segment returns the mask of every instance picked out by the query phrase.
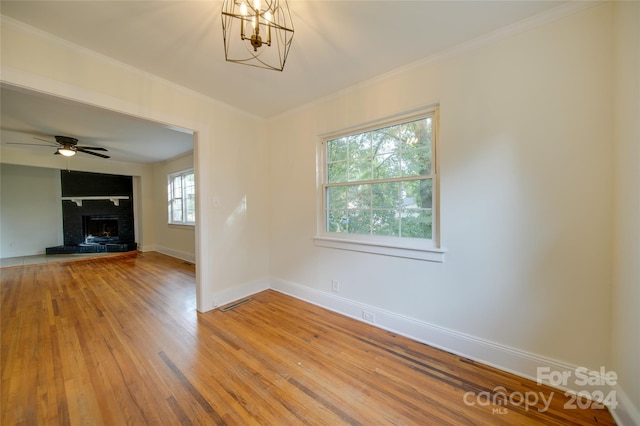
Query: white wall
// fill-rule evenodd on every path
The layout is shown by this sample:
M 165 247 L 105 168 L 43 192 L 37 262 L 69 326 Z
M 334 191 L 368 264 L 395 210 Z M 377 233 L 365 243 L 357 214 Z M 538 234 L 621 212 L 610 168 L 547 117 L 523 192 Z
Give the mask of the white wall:
M 205 311 L 226 300 L 235 288 L 245 285 L 268 286 L 267 213 L 266 146 L 266 124 L 261 120 L 183 88 L 15 22 L 3 19 L 1 44 L 2 54 L 2 82 L 142 118 L 195 131 L 195 168 L 198 184 L 197 205 L 201 214 L 198 219 L 196 243 L 199 247 L 197 251 L 198 309 Z M 141 212 L 145 244 L 156 245 L 154 218 L 152 179 L 141 179 L 143 200 Z
M 587 368 L 611 367 L 610 350 L 611 315 L 612 167 L 612 118 L 609 110 L 612 100 L 612 18 L 610 5 L 602 5 L 487 45 L 415 67 L 337 95 L 273 120 L 270 126 L 271 276 L 276 286 L 330 300 L 332 278 L 342 281 L 340 295 L 329 302 L 337 306 L 348 302 L 423 324 L 442 328 L 499 347 Z M 316 224 L 316 143 L 318 135 L 436 102 L 440 103 L 440 124 L 442 243 L 449 251 L 443 264 L 315 247 L 312 241 Z
M 175 159 L 160 163 L 154 165 L 153 171 L 154 177 L 154 207 L 156 212 L 155 219 L 155 227 L 156 241 L 155 250 L 191 262 L 195 261 L 195 226 L 173 225 L 168 224 L 167 187 L 167 176 L 172 173 L 178 172 L 193 168 L 193 154 L 188 154 Z
M 62 217 L 60 171 L 54 169 L 3 164 L 0 167 L 0 257 L 5 258 L 29 255 L 44 254 L 46 248 L 61 245 L 63 241 L 62 232 Z
M 615 143 L 614 174 L 614 195 L 615 203 L 613 260 L 614 264 L 613 311 L 613 337 L 612 341 L 613 365 L 620 378 L 620 390 L 619 397 L 635 404 L 635 410 L 630 410 L 624 418 L 626 424 L 640 424 L 640 203 L 640 2 L 616 2 L 614 18 L 615 52 L 615 100 L 613 107 Z

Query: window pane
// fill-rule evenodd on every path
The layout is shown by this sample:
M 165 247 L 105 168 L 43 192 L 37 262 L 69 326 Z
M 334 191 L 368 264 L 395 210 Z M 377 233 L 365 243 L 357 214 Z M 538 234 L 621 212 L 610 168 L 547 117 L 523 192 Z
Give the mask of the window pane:
M 373 162 L 373 179 L 381 179 L 399 177 L 400 175 L 400 163 L 396 154 L 390 154 L 388 153 L 375 156 Z
M 332 209 L 342 209 L 346 208 L 347 204 L 347 187 L 340 186 L 338 187 L 331 187 L 327 188 L 326 198 L 326 202 L 327 208 Z
M 347 158 L 347 150 L 348 146 L 346 138 L 338 138 L 340 139 L 331 140 L 327 142 L 327 162 L 345 161 Z
M 384 236 L 399 236 L 400 224 L 400 218 L 396 209 L 388 209 L 386 210 L 373 210 L 372 215 L 372 234 Z
M 400 140 L 398 137 L 398 128 L 401 126 L 392 126 L 372 132 L 373 143 L 373 147 L 374 155 L 378 154 L 387 153 L 394 153 L 398 151 L 399 144 Z
M 195 177 L 194 173 L 189 173 L 185 175 L 184 174 L 184 178 L 187 186 L 193 186 L 195 181 Z
M 408 123 L 406 125 L 402 139 L 402 150 L 415 149 L 431 149 L 432 133 L 432 118 L 428 118 Z
M 328 183 L 344 182 L 348 181 L 347 180 L 347 167 L 348 163 L 345 161 L 342 162 L 328 163 Z
M 371 234 L 371 210 L 348 210 L 348 233 L 365 234 Z
M 348 224 L 347 214 L 346 210 L 328 210 L 328 223 L 327 225 L 329 232 L 347 232 L 347 222 Z
M 412 210 L 404 210 L 401 217 L 401 237 L 418 238 L 423 238 L 432 239 L 432 210 L 420 210 L 414 209 Z
M 347 187 L 347 207 L 350 209 L 355 209 L 370 208 L 371 202 L 371 185 L 364 184 L 362 185 L 356 185 Z
M 173 198 L 178 198 L 182 197 L 182 176 L 177 176 L 173 178 Z
M 371 170 L 372 165 L 370 156 L 365 158 L 355 159 L 349 163 L 348 176 L 348 181 L 355 181 L 370 180 L 372 175 Z
M 402 156 L 402 176 L 412 176 L 431 175 L 431 154 L 430 150 L 424 149 L 420 149 L 418 150 L 413 150 L 403 151 Z
M 195 196 L 193 195 L 188 195 L 186 198 L 186 221 L 189 222 L 195 222 Z
M 390 182 L 386 183 L 376 184 L 372 185 L 372 207 L 375 209 L 397 209 L 399 206 L 399 196 L 400 194 L 399 189 L 400 185 L 399 182 Z
M 349 159 L 370 158 L 371 156 L 371 139 L 368 133 L 361 133 L 361 134 L 350 136 L 345 138 L 348 144 L 348 155 Z
M 433 193 L 432 188 L 432 179 L 423 179 L 421 180 L 415 180 L 407 181 L 402 183 L 402 203 L 403 207 L 408 209 L 425 208 L 432 208 L 432 197 Z
M 172 221 L 177 222 L 182 222 L 182 199 L 174 199 L 172 202 L 172 215 L 173 213 Z
M 189 174 L 184 176 L 184 180 L 185 190 L 186 194 L 189 195 L 195 194 L 195 183 L 194 174 Z

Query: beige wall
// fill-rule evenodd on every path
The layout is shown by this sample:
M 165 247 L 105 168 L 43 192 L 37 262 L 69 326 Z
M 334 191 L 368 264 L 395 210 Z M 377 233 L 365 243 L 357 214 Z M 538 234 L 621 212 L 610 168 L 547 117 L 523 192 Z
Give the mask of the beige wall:
M 331 279 L 341 280 L 340 296 L 349 300 L 533 354 L 595 369 L 611 365 L 609 342 L 611 329 L 612 149 L 612 119 L 607 110 L 612 100 L 611 8 L 606 4 L 433 64 L 427 64 L 338 95 L 273 120 L 270 127 L 271 278 L 331 294 Z M 315 247 L 312 241 L 316 225 L 316 143 L 318 135 L 436 102 L 440 104 L 440 131 L 442 243 L 449 251 L 443 264 Z
M 9 164 L 0 164 L 0 258 L 5 258 L 46 253 L 45 248 L 62 245 L 63 241 L 62 230 L 62 216 L 60 171 L 54 169 L 24 166 Z

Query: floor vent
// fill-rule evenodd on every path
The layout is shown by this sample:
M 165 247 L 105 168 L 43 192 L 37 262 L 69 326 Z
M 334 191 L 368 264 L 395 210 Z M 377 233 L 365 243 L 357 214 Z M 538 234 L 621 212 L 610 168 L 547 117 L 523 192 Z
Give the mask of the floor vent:
M 249 298 L 236 302 L 231 304 L 224 307 L 220 309 L 223 312 L 227 312 L 225 311 L 231 310 L 237 307 L 250 301 L 252 300 Z

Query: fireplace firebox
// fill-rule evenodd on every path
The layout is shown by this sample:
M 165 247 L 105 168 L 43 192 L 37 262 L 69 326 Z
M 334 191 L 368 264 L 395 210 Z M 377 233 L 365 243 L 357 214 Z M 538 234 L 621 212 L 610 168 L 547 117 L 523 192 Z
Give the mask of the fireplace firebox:
M 83 216 L 83 227 L 85 240 L 85 244 L 99 244 L 118 243 L 119 241 L 118 228 L 118 217 L 115 215 L 107 215 L 105 216 Z

